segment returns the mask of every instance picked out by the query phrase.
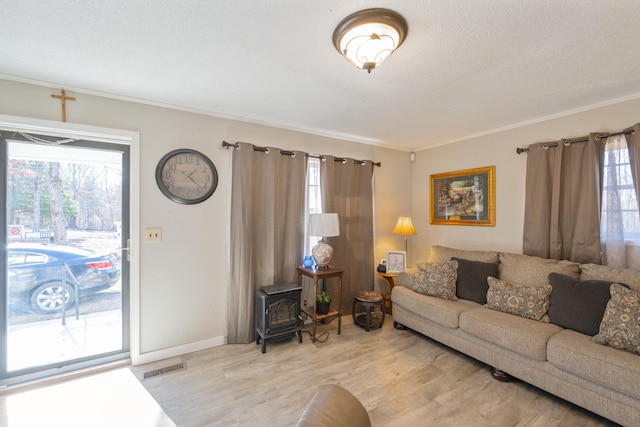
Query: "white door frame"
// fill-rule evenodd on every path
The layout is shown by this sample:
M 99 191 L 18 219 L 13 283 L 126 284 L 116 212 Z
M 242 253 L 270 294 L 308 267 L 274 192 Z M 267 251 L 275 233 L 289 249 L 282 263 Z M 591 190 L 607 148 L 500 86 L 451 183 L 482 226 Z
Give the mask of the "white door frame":
M 60 122 L 5 115 L 0 115 L 0 127 L 11 130 L 34 133 L 45 133 L 52 136 L 73 137 L 130 146 L 130 211 L 129 215 L 130 233 L 129 239 L 130 269 L 130 352 L 133 365 L 138 364 L 140 357 L 140 306 L 139 302 L 140 232 L 140 139 L 139 132 L 90 126 L 64 122 Z

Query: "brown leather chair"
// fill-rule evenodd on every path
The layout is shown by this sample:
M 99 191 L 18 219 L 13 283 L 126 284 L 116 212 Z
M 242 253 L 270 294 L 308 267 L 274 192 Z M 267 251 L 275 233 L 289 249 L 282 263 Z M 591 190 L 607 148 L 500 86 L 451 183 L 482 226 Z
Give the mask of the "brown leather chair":
M 371 427 L 371 423 L 367 411 L 357 398 L 344 388 L 333 384 L 325 384 L 319 388 L 311 400 L 308 404 L 296 425 L 298 427 Z

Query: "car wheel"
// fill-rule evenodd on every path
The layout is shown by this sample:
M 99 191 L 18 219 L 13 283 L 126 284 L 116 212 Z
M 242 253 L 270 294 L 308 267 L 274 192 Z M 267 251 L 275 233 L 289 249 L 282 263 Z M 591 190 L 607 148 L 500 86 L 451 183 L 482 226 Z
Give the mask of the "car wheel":
M 50 282 L 41 285 L 36 288 L 32 294 L 31 299 L 31 304 L 33 308 L 41 312 L 48 313 L 58 312 L 61 311 L 64 296 L 64 302 L 67 308 L 74 303 L 74 291 L 72 286 L 68 284 L 63 288 L 62 282 Z

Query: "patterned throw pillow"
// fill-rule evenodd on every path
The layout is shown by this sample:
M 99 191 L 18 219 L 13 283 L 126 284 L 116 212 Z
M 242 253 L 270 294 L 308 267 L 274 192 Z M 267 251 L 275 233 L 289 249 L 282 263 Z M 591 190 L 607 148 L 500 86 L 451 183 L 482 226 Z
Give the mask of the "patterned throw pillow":
M 439 263 L 419 263 L 417 271 L 415 281 L 412 288 L 415 292 L 444 299 L 455 301 L 457 300 L 456 293 L 456 285 L 458 264 L 455 260 Z
M 547 313 L 549 306 L 549 299 L 552 289 L 551 285 L 537 286 L 514 285 L 497 279 L 493 277 L 488 277 L 487 307 L 496 310 L 543 322 L 550 323 Z
M 610 289 L 611 297 L 607 305 L 600 328 L 599 334 L 593 337 L 593 341 L 613 347 L 635 353 L 640 354 L 640 294 L 626 288 L 618 284 L 613 284 Z

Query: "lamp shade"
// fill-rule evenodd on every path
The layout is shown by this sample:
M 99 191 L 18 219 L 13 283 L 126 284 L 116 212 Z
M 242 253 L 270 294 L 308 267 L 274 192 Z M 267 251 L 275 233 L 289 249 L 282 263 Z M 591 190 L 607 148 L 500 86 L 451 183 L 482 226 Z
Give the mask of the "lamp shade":
M 407 235 L 417 235 L 417 234 L 413 225 L 411 217 L 399 217 L 398 221 L 392 233 L 398 234 Z
M 322 213 L 320 214 L 309 214 L 309 220 L 308 231 L 310 236 L 321 237 L 331 237 L 340 235 L 338 213 Z
M 339 227 L 339 219 L 337 213 L 325 213 L 321 214 L 309 214 L 309 235 L 312 236 L 321 237 L 317 244 L 312 249 L 312 254 L 317 268 L 328 268 L 333 254 L 333 248 L 325 241 L 324 237 L 339 236 L 340 232 Z
M 378 66 L 401 45 L 405 38 L 408 30 L 407 22 L 401 15 L 391 10 L 379 8 L 372 8 L 353 13 L 340 22 L 333 33 L 333 42 L 337 50 L 350 62 L 358 68 L 366 70 L 370 73 L 372 69 Z

